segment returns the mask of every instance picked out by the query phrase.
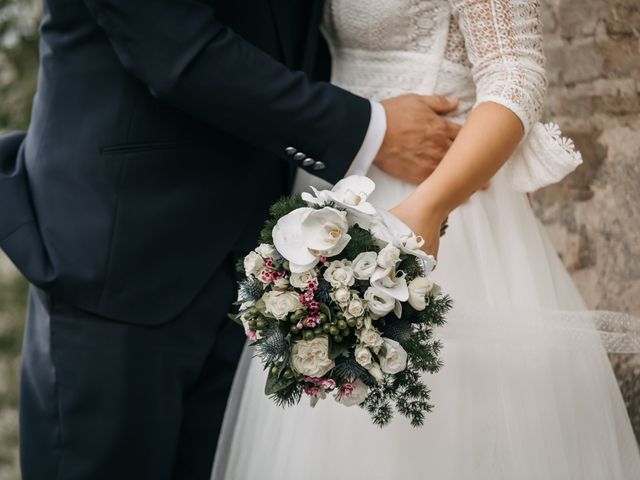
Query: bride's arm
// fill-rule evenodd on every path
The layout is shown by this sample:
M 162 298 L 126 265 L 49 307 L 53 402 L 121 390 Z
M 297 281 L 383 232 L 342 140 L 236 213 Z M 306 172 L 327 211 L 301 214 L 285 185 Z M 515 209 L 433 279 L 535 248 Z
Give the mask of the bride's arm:
M 440 226 L 449 213 L 485 184 L 507 160 L 523 136 L 523 125 L 516 115 L 502 105 L 486 101 L 471 113 L 450 149 L 434 172 L 416 189 L 412 195 L 391 211 L 410 226 L 417 233 L 425 238 L 427 251 L 436 255 L 438 245 Z
M 463 34 L 477 90 L 477 103 L 441 164 L 427 180 L 421 184 L 411 196 L 392 211 L 425 238 L 427 247 L 434 254 L 437 250 L 439 227 L 444 218 L 492 177 L 509 158 L 526 132 L 539 119 L 546 87 L 540 20 L 540 6 L 538 0 L 452 0 L 453 9 Z

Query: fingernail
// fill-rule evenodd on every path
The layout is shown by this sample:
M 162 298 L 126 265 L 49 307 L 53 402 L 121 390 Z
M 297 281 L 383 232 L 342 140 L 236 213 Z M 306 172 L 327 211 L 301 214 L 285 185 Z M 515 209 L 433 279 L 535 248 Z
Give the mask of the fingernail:
M 458 99 L 453 97 L 447 96 L 445 96 L 445 98 L 448 102 L 453 103 L 458 103 Z

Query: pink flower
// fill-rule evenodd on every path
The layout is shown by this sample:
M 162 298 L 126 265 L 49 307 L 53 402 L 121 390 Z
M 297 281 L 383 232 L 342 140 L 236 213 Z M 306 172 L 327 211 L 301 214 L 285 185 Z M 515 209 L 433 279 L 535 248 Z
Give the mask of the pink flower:
M 256 341 L 257 339 L 257 332 L 250 329 L 251 328 L 246 327 L 245 329 L 245 333 L 248 338 L 252 341 Z
M 324 388 L 328 390 L 334 389 L 336 386 L 336 381 L 330 378 L 328 378 L 323 380 L 322 379 L 321 386 Z
M 317 325 L 316 317 L 312 316 L 307 316 L 309 317 L 305 318 L 303 322 L 304 326 L 308 327 L 309 328 L 315 328 Z
M 266 268 L 262 273 L 261 275 L 262 279 L 265 283 L 273 283 L 284 276 L 284 272 L 270 269 Z
M 347 382 L 340 387 L 340 395 L 348 398 L 352 396 L 355 386 L 351 383 Z
M 317 386 L 311 386 L 305 385 L 304 387 L 303 385 L 303 390 L 307 395 L 312 396 L 316 396 L 320 393 L 320 388 Z

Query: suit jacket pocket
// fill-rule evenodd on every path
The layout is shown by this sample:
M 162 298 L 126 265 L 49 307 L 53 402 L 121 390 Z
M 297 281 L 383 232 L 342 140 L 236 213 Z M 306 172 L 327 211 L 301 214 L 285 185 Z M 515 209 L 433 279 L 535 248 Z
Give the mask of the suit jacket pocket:
M 136 143 L 118 144 L 103 146 L 99 150 L 102 155 L 123 155 L 135 153 L 144 153 L 156 151 L 163 151 L 184 148 L 196 145 L 196 142 L 147 142 L 143 143 Z

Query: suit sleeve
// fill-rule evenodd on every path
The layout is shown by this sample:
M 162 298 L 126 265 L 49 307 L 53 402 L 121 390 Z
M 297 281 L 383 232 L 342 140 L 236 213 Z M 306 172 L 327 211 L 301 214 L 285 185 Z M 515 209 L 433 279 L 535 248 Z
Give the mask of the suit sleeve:
M 300 164 L 303 155 L 294 156 L 294 150 L 320 163 L 314 173 L 333 183 L 343 176 L 358 152 L 368 129 L 371 112 L 370 102 L 325 82 L 311 82 L 303 72 L 291 72 L 286 67 L 255 47 L 218 21 L 211 7 L 192 0 L 156 0 L 143 2 L 128 0 L 84 0 L 100 27 L 104 30 L 124 68 L 147 86 L 154 96 L 193 116 L 250 144 L 290 161 Z

